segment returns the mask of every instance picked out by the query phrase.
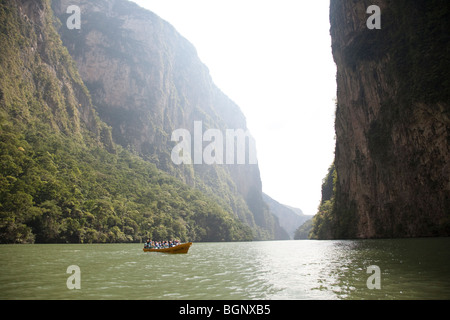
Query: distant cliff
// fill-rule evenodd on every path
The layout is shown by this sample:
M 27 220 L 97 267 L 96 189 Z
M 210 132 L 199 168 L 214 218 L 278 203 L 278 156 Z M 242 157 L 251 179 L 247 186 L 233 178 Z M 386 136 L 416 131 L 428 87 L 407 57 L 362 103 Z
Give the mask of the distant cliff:
M 324 182 L 333 193 L 327 206 L 321 209 L 316 220 L 316 229 L 322 238 L 359 238 L 408 237 L 450 235 L 450 156 L 449 152 L 450 132 L 450 39 L 448 32 L 450 25 L 450 6 L 447 0 L 387 0 L 367 1 L 333 0 L 330 6 L 330 17 L 333 55 L 337 66 L 337 88 L 335 173 L 334 186 L 332 177 Z M 378 5 L 381 11 L 381 29 L 368 29 L 366 22 L 371 15 L 365 12 L 370 5 Z
M 263 193 L 263 198 L 265 202 L 269 205 L 270 210 L 277 218 L 281 227 L 286 231 L 290 239 L 293 239 L 296 231 L 302 224 L 311 219 L 311 216 L 304 215 L 301 209 L 296 208 L 285 205 L 280 203 L 269 196 Z

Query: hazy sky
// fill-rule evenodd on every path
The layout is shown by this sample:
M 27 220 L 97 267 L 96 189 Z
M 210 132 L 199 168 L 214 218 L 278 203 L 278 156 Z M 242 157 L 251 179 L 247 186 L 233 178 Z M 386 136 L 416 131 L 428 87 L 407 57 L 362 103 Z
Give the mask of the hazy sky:
M 264 192 L 279 202 L 302 209 L 305 214 L 315 214 L 321 198 L 321 184 L 334 157 L 334 117 L 336 89 L 336 68 L 331 55 L 331 41 L 329 33 L 329 1 L 269 0 L 133 0 L 138 4 L 152 11 L 171 24 L 196 47 L 199 57 L 207 66 L 216 85 L 240 107 L 247 119 L 247 126 L 256 140 L 259 164 Z

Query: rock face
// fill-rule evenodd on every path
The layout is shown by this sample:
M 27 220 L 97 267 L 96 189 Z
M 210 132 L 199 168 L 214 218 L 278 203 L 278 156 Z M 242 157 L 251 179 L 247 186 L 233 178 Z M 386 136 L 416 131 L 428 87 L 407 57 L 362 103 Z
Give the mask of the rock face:
M 450 64 L 449 57 L 450 43 L 448 35 L 450 16 L 449 1 L 403 1 L 375 0 L 367 1 L 333 0 L 330 7 L 332 47 L 337 69 L 336 149 L 335 164 L 337 174 L 331 238 L 357 238 L 404 237 L 450 235 L 450 156 L 449 152 L 450 126 Z M 377 5 L 381 10 L 381 29 L 369 29 L 365 23 L 370 16 L 366 12 L 369 5 Z
M 186 129 L 191 133 L 193 145 L 195 131 L 194 123 L 202 122 L 203 132 L 209 129 L 217 129 L 225 135 L 227 129 L 247 131 L 246 120 L 238 106 L 217 88 L 210 77 L 207 67 L 199 60 L 195 48 L 170 25 L 151 12 L 125 0 L 99 1 L 73 0 L 57 0 L 52 2 L 52 8 L 63 25 L 59 30 L 63 42 L 76 62 L 79 72 L 89 91 L 101 119 L 111 126 L 114 141 L 156 165 L 160 169 L 215 198 L 222 205 L 255 230 L 259 239 L 277 238 L 278 223 L 262 199 L 262 185 L 257 164 L 204 165 L 175 165 L 171 159 L 171 152 L 176 143 L 170 140 L 175 129 Z M 81 7 L 81 30 L 72 30 L 64 26 L 68 18 L 67 9 L 71 4 Z
M 280 203 L 269 196 L 263 193 L 264 201 L 268 204 L 271 211 L 278 219 L 280 226 L 288 233 L 289 239 L 294 239 L 295 232 L 299 227 L 307 221 L 311 219 L 311 216 L 307 216 L 303 214 L 302 210 L 297 208 L 291 207 Z
M 245 129 L 245 119 L 237 106 L 214 86 L 205 67 L 197 58 L 194 48 L 169 25 L 154 15 L 127 1 L 81 1 L 77 2 L 13 0 L 0 3 L 0 243 L 91 243 L 140 242 L 147 239 L 165 239 L 178 238 L 184 241 L 246 241 L 254 239 L 281 239 L 286 235 L 263 201 L 258 165 L 175 165 L 171 158 L 171 151 L 176 142 L 171 141 L 171 132 L 179 127 L 191 130 L 193 123 L 201 123 L 204 131 L 212 127 L 220 132 L 227 129 Z M 81 30 L 68 28 L 67 20 L 73 21 L 70 7 L 78 4 L 81 11 Z M 207 141 L 201 147 L 211 147 L 211 141 Z
M 0 88 L 0 101 L 4 104 L 17 105 L 21 111 L 15 113 L 23 113 L 23 117 L 16 117 L 27 122 L 29 114 L 21 104 L 25 101 L 34 107 L 39 104 L 33 100 L 46 100 L 46 106 L 53 114 L 57 114 L 60 119 L 68 120 L 67 122 L 51 119 L 51 126 L 79 138 L 81 128 L 87 128 L 94 136 L 100 136 L 102 130 L 108 130 L 96 121 L 95 114 L 88 92 L 76 70 L 69 62 L 70 58 L 66 50 L 54 50 L 49 44 L 52 40 L 58 45 L 62 44 L 53 28 L 46 27 L 53 22 L 49 17 L 46 2 L 15 1 L 10 3 L 11 7 L 17 7 L 21 20 L 11 22 L 12 10 L 5 4 L 3 9 L 5 13 L 2 17 L 2 42 L 2 50 L 0 54 L 4 57 L 16 57 L 15 61 L 22 69 L 22 75 L 14 74 L 16 65 L 8 63 L 5 58 L 1 60 L 9 69 L 2 69 L 2 82 Z M 39 96 L 32 99 L 24 94 L 28 87 L 32 85 L 32 89 L 40 92 Z M 21 41 L 22 47 L 20 52 L 15 51 L 17 38 Z M 40 111 L 30 108 L 32 116 Z M 15 85 L 26 89 L 16 90 Z M 61 94 L 65 94 L 65 99 L 60 98 Z M 111 141 L 106 141 L 110 147 Z

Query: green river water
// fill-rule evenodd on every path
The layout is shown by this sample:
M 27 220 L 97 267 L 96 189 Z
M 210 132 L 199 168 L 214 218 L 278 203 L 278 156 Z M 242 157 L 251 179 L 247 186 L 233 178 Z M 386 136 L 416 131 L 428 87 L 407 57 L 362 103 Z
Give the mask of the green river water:
M 333 299 L 450 299 L 450 238 L 419 239 L 324 241 L 281 241 L 226 243 L 194 243 L 187 255 L 175 255 L 142 252 L 142 244 L 70 244 L 0 245 L 0 299 L 157 299 L 216 300 Z M 69 283 L 79 283 L 80 289 L 68 289 L 67 279 L 73 274 L 67 272 L 68 266 L 78 266 L 80 271 L 78 280 Z M 377 266 L 380 272 L 372 271 L 369 266 Z M 379 286 L 369 290 L 368 282 Z

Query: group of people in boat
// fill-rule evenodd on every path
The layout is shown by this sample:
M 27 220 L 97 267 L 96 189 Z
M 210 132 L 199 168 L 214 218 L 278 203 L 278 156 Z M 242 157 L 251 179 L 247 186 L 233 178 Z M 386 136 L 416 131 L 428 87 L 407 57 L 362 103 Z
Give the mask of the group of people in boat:
M 180 240 L 160 241 L 153 241 L 149 239 L 144 243 L 144 248 L 155 249 L 160 249 L 174 247 L 182 243 L 181 242 Z

